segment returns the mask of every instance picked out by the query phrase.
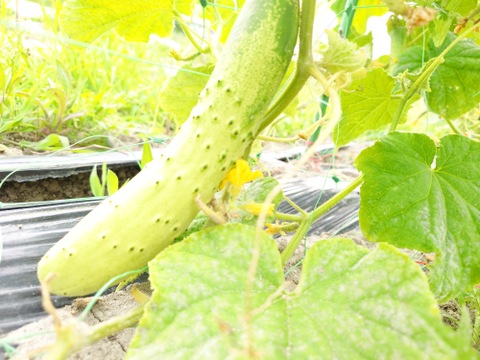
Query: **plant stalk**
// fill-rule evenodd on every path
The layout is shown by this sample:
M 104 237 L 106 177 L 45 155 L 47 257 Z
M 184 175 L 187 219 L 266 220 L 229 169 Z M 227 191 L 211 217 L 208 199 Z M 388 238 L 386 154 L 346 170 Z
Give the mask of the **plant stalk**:
M 259 133 L 265 129 L 272 121 L 276 119 L 297 95 L 304 86 L 310 75 L 307 68 L 314 63 L 312 49 L 313 33 L 313 29 L 316 7 L 316 0 L 302 0 L 302 9 L 300 21 L 299 42 L 299 54 L 298 61 L 294 76 L 284 91 L 280 95 L 270 108 L 263 120 L 259 130 Z
M 285 265 L 288 260 L 289 260 L 300 243 L 308 231 L 312 223 L 331 209 L 336 205 L 348 195 L 363 182 L 364 175 L 362 174 L 355 179 L 344 189 L 323 204 L 318 208 L 311 212 L 300 224 L 299 228 L 290 242 L 281 254 L 282 264 Z

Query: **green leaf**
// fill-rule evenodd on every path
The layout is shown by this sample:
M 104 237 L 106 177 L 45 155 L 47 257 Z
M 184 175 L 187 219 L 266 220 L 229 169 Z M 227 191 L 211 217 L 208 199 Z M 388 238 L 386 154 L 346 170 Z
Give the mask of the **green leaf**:
M 357 4 L 360 8 L 355 10 L 352 24 L 353 30 L 359 34 L 365 34 L 368 19 L 372 16 L 380 16 L 386 13 L 388 9 L 382 0 L 359 0 Z M 338 16 L 342 15 L 346 8 L 348 2 L 351 6 L 353 2 L 345 0 L 336 0 L 331 3 L 331 8 Z
M 253 181 L 244 192 L 239 195 L 238 200 L 241 202 L 250 202 L 263 203 L 267 198 L 270 193 L 275 187 L 279 186 L 279 182 L 275 179 L 271 177 L 267 177 L 263 178 L 258 178 Z M 281 190 L 272 200 L 272 202 L 275 206 L 279 205 L 283 197 L 283 193 Z
M 451 14 L 456 14 L 459 16 L 467 16 L 470 11 L 474 9 L 477 5 L 477 0 L 439 0 L 441 1 L 435 0 L 417 0 L 416 2 L 420 5 L 422 5 L 434 8 L 444 13 Z
M 117 176 L 112 170 L 108 169 L 107 174 L 107 182 L 106 184 L 107 188 L 107 192 L 109 196 L 113 195 L 114 193 L 118 191 L 119 187 L 119 181 Z
M 436 253 L 436 259 L 431 269 L 431 286 L 439 301 L 445 301 L 455 296 L 461 291 L 469 289 L 480 280 L 480 188 L 480 143 L 458 135 L 450 135 L 441 139 L 439 147 L 427 136 L 420 134 L 393 133 L 361 153 L 356 162 L 357 168 L 364 173 L 365 179 L 361 189 L 360 226 L 368 240 L 379 242 L 387 242 L 402 248 L 407 248 Z
M 68 148 L 70 145 L 67 137 L 56 134 L 51 134 L 46 137 L 40 141 L 36 142 L 20 141 L 20 145 L 23 147 L 26 147 L 36 151 L 52 151 L 64 149 Z
M 433 21 L 434 31 L 432 31 L 432 39 L 435 46 L 440 46 L 445 40 L 449 32 L 452 25 L 457 17 L 453 14 L 442 16 L 437 16 Z
M 104 196 L 104 187 L 101 183 L 100 179 L 97 173 L 97 168 L 95 164 L 90 174 L 89 180 L 90 188 L 92 192 L 92 194 L 96 197 L 100 197 Z
M 355 15 L 353 19 L 352 25 L 360 34 L 364 34 L 366 30 L 367 24 L 368 19 L 372 16 L 381 16 L 387 12 L 388 10 L 387 6 L 384 4 L 383 0 L 359 0 L 357 6 L 362 8 L 356 10 Z
M 360 53 L 357 48 L 356 44 L 349 41 L 340 36 L 337 32 L 330 30 L 325 30 L 328 37 L 328 47 L 322 54 L 322 58 L 317 64 L 327 70 L 331 75 L 341 71 L 352 72 L 364 66 L 366 59 L 363 53 Z
M 284 281 L 279 252 L 272 238 L 252 227 L 238 224 L 231 224 L 201 231 L 162 252 L 150 264 L 150 276 L 154 292 L 127 353 L 127 359 L 190 359 L 194 358 L 225 359 L 243 358 L 255 354 L 264 359 L 394 359 L 473 359 L 474 355 L 467 338 L 460 337 L 442 323 L 439 312 L 424 275 L 417 265 L 393 248 L 385 244 L 370 252 L 346 239 L 332 239 L 318 242 L 307 254 L 300 283 L 297 289 L 290 293 L 283 289 Z M 256 272 L 250 276 L 252 257 L 257 248 L 259 255 Z
M 143 144 L 143 148 L 141 162 L 141 168 L 143 169 L 146 164 L 153 160 L 153 156 L 151 146 L 149 142 L 147 142 Z
M 462 40 L 451 49 L 445 56 L 444 61 L 433 73 L 430 79 L 431 92 L 426 92 L 426 98 L 427 104 L 430 110 L 448 119 L 455 119 L 477 106 L 480 101 L 480 47 L 471 40 Z M 422 60 L 426 62 L 434 57 L 438 56 L 456 37 L 450 33 L 441 47 L 435 47 L 431 41 L 426 51 L 419 47 L 415 47 L 408 50 L 398 58 L 398 63 L 394 73 L 398 74 L 407 70 L 412 73 L 423 67 Z
M 367 77 L 362 79 L 353 81 L 350 87 L 341 95 L 342 117 L 334 132 L 333 138 L 337 146 L 342 146 L 364 133 L 365 131 L 378 129 L 391 123 L 396 112 L 397 108 L 400 103 L 400 99 L 394 98 L 392 93 L 395 83 L 395 79 L 387 74 L 382 68 L 376 68 L 367 73 Z M 404 122 L 406 118 L 406 113 L 410 105 L 415 99 L 411 99 L 402 116 L 399 122 Z
M 127 40 L 144 42 L 148 41 L 151 34 L 155 34 L 161 37 L 169 36 L 173 29 L 174 9 L 187 13 L 191 13 L 191 7 L 194 0 L 173 1 L 143 0 L 128 1 L 110 0 L 66 0 L 63 5 L 60 18 L 63 31 L 76 40 L 90 43 L 103 34 L 113 29 Z
M 164 111 L 174 114 L 176 123 L 181 124 L 187 120 L 193 107 L 197 104 L 199 94 L 205 86 L 213 69 L 212 65 L 197 67 L 187 65 L 178 71 L 176 75 L 170 79 L 161 94 L 159 99 L 160 105 Z
M 5 91 L 7 86 L 8 80 L 7 72 L 8 66 L 2 62 L 0 62 L 0 89 L 2 92 L 3 93 L 7 92 Z
M 205 213 L 201 212 L 195 217 L 195 218 L 186 230 L 174 240 L 174 243 L 179 242 L 183 240 L 192 234 L 201 230 L 202 230 L 207 223 L 209 219 L 207 215 Z

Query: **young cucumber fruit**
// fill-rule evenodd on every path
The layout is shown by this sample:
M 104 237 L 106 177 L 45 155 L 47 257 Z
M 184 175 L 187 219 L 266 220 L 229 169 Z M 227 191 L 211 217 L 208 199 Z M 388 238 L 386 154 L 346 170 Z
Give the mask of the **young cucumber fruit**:
M 197 195 L 205 203 L 209 202 L 227 172 L 249 147 L 258 133 L 262 119 L 287 70 L 296 43 L 299 14 L 298 0 L 247 0 L 233 28 L 216 66 L 206 86 L 199 96 L 199 101 L 177 135 L 159 158 L 152 161 L 125 186 L 112 196 L 104 201 L 83 219 L 62 239 L 47 252 L 38 264 L 38 276 L 41 282 L 50 273 L 56 273 L 48 284 L 52 293 L 67 296 L 80 296 L 95 292 L 113 277 L 128 271 L 143 267 L 187 228 L 199 211 L 195 203 Z

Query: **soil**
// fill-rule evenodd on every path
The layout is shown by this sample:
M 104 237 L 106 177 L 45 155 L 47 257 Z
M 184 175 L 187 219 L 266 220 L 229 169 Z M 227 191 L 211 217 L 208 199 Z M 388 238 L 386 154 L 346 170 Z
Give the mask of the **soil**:
M 32 182 L 28 181 L 24 182 L 10 181 L 6 181 L 1 188 L 0 197 L 0 202 L 8 203 L 19 202 L 29 202 L 79 198 L 92 197 L 92 193 L 90 189 L 89 179 L 90 173 L 79 173 L 77 174 L 60 178 L 48 178 L 42 179 Z M 138 166 L 131 166 L 118 168 L 112 167 L 111 169 L 115 172 L 119 179 L 119 184 L 123 184 L 129 179 L 139 172 Z

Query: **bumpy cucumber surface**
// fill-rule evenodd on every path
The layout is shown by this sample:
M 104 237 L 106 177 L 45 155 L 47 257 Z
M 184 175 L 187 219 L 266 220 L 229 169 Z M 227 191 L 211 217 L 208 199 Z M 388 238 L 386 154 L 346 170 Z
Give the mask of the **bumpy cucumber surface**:
M 41 281 L 51 272 L 57 275 L 49 282 L 52 293 L 68 296 L 85 295 L 96 291 L 113 277 L 130 270 L 142 268 L 186 229 L 199 211 L 195 203 L 195 197 L 199 195 L 206 204 L 212 197 L 227 172 L 244 153 L 256 136 L 263 117 L 287 69 L 296 43 L 298 23 L 298 0 L 247 0 L 235 24 L 214 70 L 189 118 L 161 157 L 151 162 L 125 186 L 103 202 L 83 219 L 62 239 L 47 252 L 38 264 L 38 276 Z

